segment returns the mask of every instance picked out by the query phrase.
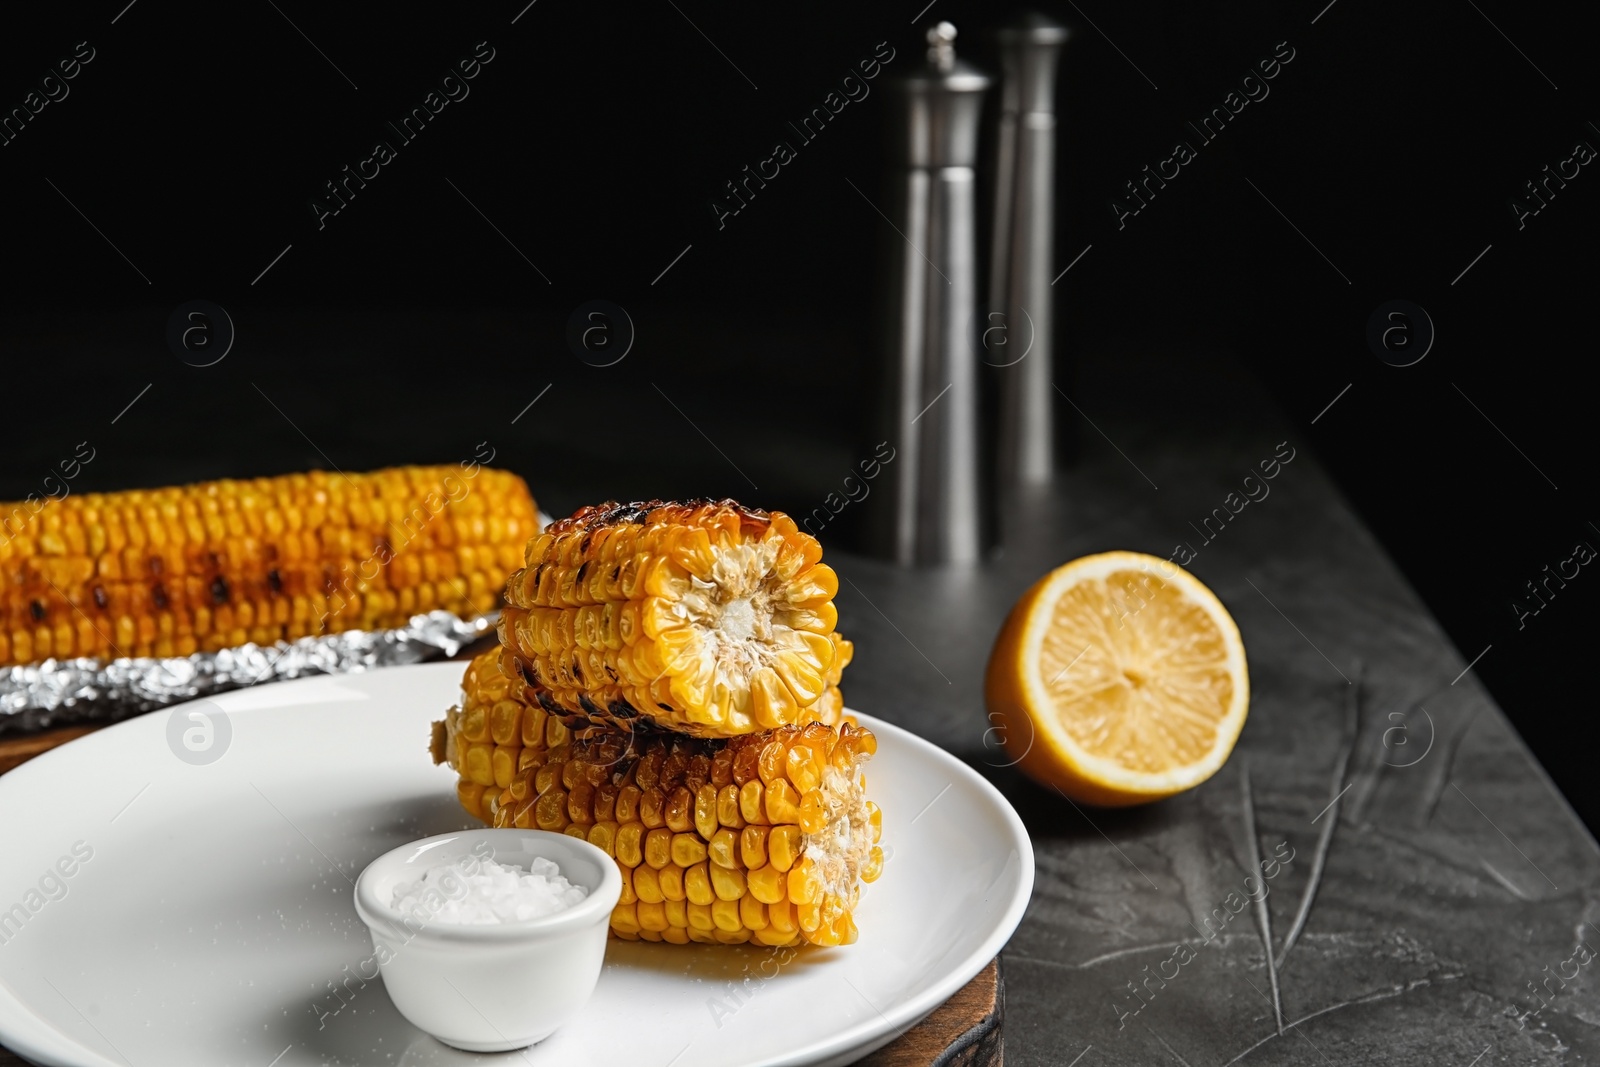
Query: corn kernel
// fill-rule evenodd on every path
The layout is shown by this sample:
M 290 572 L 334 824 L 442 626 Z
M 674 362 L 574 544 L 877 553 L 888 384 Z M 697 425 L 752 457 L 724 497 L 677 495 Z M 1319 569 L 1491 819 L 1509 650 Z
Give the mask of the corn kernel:
M 648 866 L 641 866 L 633 870 L 633 888 L 640 901 L 646 903 L 659 903 L 664 900 L 665 896 L 661 889 L 655 869 Z
M 715 818 L 720 825 L 734 829 L 740 829 L 747 825 L 741 810 L 740 797 L 740 788 L 729 783 L 717 789 L 713 786 L 715 793 Z M 708 839 L 712 834 L 703 832 Z
M 719 795 L 717 788 L 708 782 L 698 789 L 695 796 L 694 827 L 702 838 L 708 840 L 714 835 L 718 827 L 720 818 Z
M 746 893 L 746 880 L 745 871 L 738 869 L 729 869 L 712 864 L 708 869 L 713 889 L 718 898 L 727 901 L 736 901 Z
M 765 825 L 771 821 L 765 815 L 764 795 L 764 786 L 758 781 L 751 780 L 740 787 L 740 814 L 747 823 Z
M 769 822 L 775 825 L 797 823 L 800 815 L 799 808 L 800 796 L 788 782 L 780 779 L 766 786 L 765 807 Z
M 739 858 L 738 835 L 730 829 L 721 829 L 714 835 L 709 844 L 708 851 L 711 862 L 723 868 L 732 869 L 739 867 Z
M 644 860 L 648 866 L 658 869 L 671 862 L 672 842 L 672 831 L 662 827 L 650 830 L 645 837 L 644 850 Z
M 736 898 L 720 898 L 711 905 L 711 911 L 713 922 L 717 929 L 729 932 L 735 932 L 742 928 L 739 905 Z
M 717 897 L 710 878 L 708 864 L 703 862 L 685 870 L 684 881 L 687 899 L 696 904 L 708 905 Z
M 681 833 L 673 836 L 671 844 L 671 861 L 680 868 L 688 868 L 707 859 L 708 851 L 705 841 L 693 834 Z
M 780 872 L 788 872 L 800 857 L 803 847 L 803 837 L 797 825 L 773 827 L 769 833 L 767 843 L 771 864 Z
M 687 896 L 684 884 L 684 868 L 669 864 L 660 869 L 657 873 L 658 882 L 663 896 L 670 901 L 685 901 Z
M 788 875 L 788 897 L 798 905 L 814 905 L 821 897 L 821 884 L 811 864 L 804 862 L 791 869 Z
M 638 921 L 640 930 L 658 932 L 668 929 L 669 925 L 663 904 L 659 902 L 655 903 L 648 903 L 642 899 L 636 906 Z
M 757 900 L 765 904 L 774 904 L 784 899 L 787 888 L 787 880 L 785 875 L 771 865 L 749 870 L 747 881 L 750 894 Z
M 636 868 L 643 862 L 642 849 L 642 840 L 645 829 L 642 823 L 631 822 L 621 826 L 617 832 L 616 843 L 616 857 L 625 868 Z

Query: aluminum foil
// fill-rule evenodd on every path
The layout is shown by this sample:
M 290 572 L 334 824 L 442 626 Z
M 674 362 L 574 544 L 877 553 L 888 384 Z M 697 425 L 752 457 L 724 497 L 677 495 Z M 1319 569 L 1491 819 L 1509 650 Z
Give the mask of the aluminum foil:
M 50 660 L 26 666 L 0 667 L 0 736 L 71 724 L 108 722 L 184 701 L 250 685 L 319 674 L 352 672 L 451 656 L 470 643 L 493 632 L 500 613 L 494 612 L 466 620 L 444 610 L 413 616 L 405 627 L 379 631 L 350 631 L 264 646 L 252 644 L 184 657 Z

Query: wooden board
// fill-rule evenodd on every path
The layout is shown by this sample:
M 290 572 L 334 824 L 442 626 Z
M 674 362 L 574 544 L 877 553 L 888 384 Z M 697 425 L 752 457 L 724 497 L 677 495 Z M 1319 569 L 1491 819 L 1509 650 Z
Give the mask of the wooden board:
M 926 1019 L 862 1062 L 860 1067 L 1000 1067 L 1002 1060 L 1003 985 L 997 960 L 993 961 L 972 981 Z M 40 754 L 101 727 L 78 725 L 58 728 L 30 735 L 0 738 L 0 774 Z M 24 1067 L 26 1062 L 0 1046 L 0 1067 Z M 452 658 L 465 659 L 481 650 L 481 646 L 473 646 Z

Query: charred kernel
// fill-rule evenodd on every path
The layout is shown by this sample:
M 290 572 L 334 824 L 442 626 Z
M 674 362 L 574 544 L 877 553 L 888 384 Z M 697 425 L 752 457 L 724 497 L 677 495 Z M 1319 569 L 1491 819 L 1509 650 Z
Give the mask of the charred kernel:
M 588 825 L 593 821 L 593 808 L 594 788 L 586 782 L 581 782 L 568 794 L 569 817 L 573 823 Z
M 596 787 L 595 792 L 593 814 L 598 823 L 615 819 L 615 809 L 619 791 L 615 785 L 605 782 Z
M 92 590 L 93 601 L 96 607 L 103 610 L 109 606 L 109 597 L 102 585 L 96 584 Z
M 650 790 L 656 786 L 660 768 L 665 755 L 658 751 L 652 751 L 641 758 L 636 767 L 634 774 L 634 781 L 641 790 Z
M 223 576 L 219 575 L 212 582 L 210 588 L 211 597 L 214 604 L 219 606 L 228 603 L 230 596 L 229 584 Z
M 733 781 L 740 786 L 758 778 L 760 752 L 754 745 L 743 745 L 734 757 L 733 766 Z
M 712 761 L 710 776 L 711 783 L 719 788 L 729 785 L 733 782 L 733 756 L 724 748 L 716 754 Z
M 697 790 L 709 780 L 712 760 L 704 754 L 696 754 L 689 759 L 684 775 L 684 783 L 692 790 Z
M 695 798 L 689 789 L 679 785 L 667 799 L 664 814 L 666 825 L 675 832 L 685 832 L 695 827 Z
M 640 799 L 640 818 L 647 827 L 655 828 L 664 825 L 664 799 L 660 791 L 652 788 L 646 791 Z

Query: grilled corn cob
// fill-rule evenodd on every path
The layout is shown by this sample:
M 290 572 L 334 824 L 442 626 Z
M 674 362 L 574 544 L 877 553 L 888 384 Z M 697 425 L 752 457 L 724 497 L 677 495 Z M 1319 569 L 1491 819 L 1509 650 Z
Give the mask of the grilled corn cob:
M 457 795 L 462 807 L 471 815 L 487 823 L 492 819 L 487 804 L 511 784 L 519 768 L 551 749 L 568 743 L 574 733 L 560 714 L 551 714 L 535 699 L 528 699 L 526 686 L 505 675 L 506 651 L 498 646 L 483 652 L 470 661 L 462 679 L 462 701 L 446 710 L 446 719 L 434 723 L 431 747 L 435 763 L 448 763 L 458 772 Z M 856 721 L 843 715 L 843 698 L 836 686 L 830 686 L 828 725 Z M 840 640 L 841 649 L 832 673 L 833 681 L 851 656 L 851 643 Z
M 525 704 L 497 670 L 492 651 L 479 656 L 466 670 L 464 702 L 433 727 L 434 762 L 449 762 L 460 776 L 457 793 L 465 809 L 493 825 L 545 829 L 582 837 L 615 857 L 624 878 L 623 894 L 610 923 L 619 938 L 675 942 L 847 945 L 857 937 L 852 915 L 862 882 L 873 882 L 882 870 L 881 813 L 865 796 L 860 766 L 877 748 L 871 732 L 848 723 L 832 728 L 816 723 L 727 739 L 694 739 L 642 727 L 631 733 L 614 725 L 585 726 L 573 733 L 538 706 Z
M 457 467 L 403 467 L 347 476 L 322 472 L 106 494 L 71 495 L 63 499 L 0 507 L 0 663 L 29 663 L 49 657 L 180 656 L 253 642 L 260 644 L 349 629 L 378 629 L 402 624 L 413 614 L 441 608 L 467 616 L 492 609 L 538 520 L 526 485 L 514 475 L 472 465 Z
M 658 725 L 695 736 L 729 736 L 830 717 L 842 706 L 829 691 L 838 657 L 849 645 L 835 638 L 837 577 L 820 561 L 821 547 L 785 514 L 746 508 L 728 500 L 717 502 L 609 504 L 582 509 L 528 542 L 524 568 L 511 576 L 499 636 L 514 658 L 509 665 L 551 711 L 599 723 L 647 719 Z
M 549 715 L 540 705 L 522 700 L 523 683 L 511 681 L 500 669 L 501 649 L 497 646 L 474 657 L 462 678 L 462 701 L 447 710 L 445 721 L 433 723 L 432 750 L 435 764 L 448 762 L 458 773 L 457 796 L 464 810 L 486 823 L 492 818 L 486 804 L 510 785 L 522 764 L 524 751 L 531 753 L 529 760 L 571 740 L 571 732 L 559 717 Z

